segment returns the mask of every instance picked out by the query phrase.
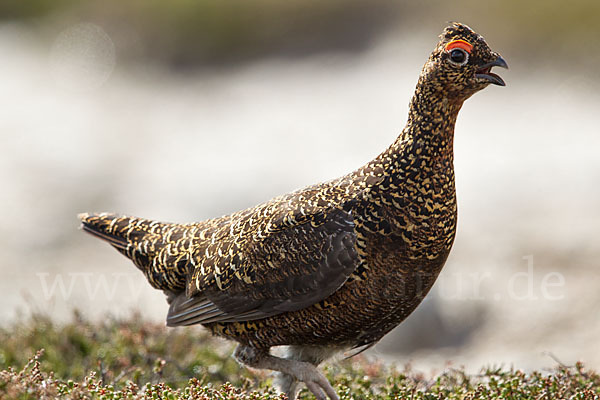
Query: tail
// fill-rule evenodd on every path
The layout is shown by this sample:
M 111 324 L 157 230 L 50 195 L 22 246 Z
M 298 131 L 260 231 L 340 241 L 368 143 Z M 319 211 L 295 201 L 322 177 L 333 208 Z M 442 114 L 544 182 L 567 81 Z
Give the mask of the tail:
M 133 218 L 104 213 L 100 214 L 94 214 L 82 213 L 77 216 L 81 220 L 82 224 L 81 228 L 86 232 L 101 239 L 106 241 L 118 250 L 126 252 L 130 242 L 127 234 L 128 228 L 131 225 Z
M 185 285 L 190 255 L 189 246 L 183 247 L 179 239 L 183 237 L 185 226 L 160 222 L 139 218 L 106 213 L 83 213 L 78 215 L 84 231 L 107 242 L 132 261 L 146 276 L 151 285 L 155 288 L 168 291 L 177 292 L 185 289 Z

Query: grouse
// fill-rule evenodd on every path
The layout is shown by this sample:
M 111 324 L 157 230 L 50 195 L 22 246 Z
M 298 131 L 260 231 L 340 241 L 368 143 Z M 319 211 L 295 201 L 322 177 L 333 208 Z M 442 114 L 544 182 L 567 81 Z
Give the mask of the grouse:
M 449 254 L 456 232 L 457 208 L 453 162 L 453 137 L 457 115 L 465 100 L 490 84 L 505 86 L 504 80 L 490 71 L 493 66 L 509 68 L 503 58 L 490 49 L 484 38 L 465 25 L 455 22 L 444 30 L 440 40 L 422 69 L 410 107 L 407 124 L 395 141 L 377 157 L 360 168 L 342 177 L 274 198 L 267 202 L 229 215 L 190 224 L 167 223 L 106 213 L 80 215 L 83 230 L 106 241 L 134 262 L 154 288 L 165 291 L 170 306 L 167 317 L 167 326 L 203 325 L 215 334 L 239 342 L 233 356 L 248 367 L 278 371 L 280 388 L 291 400 L 296 397 L 301 381 L 319 399 L 339 399 L 335 390 L 317 368 L 321 362 L 340 351 L 359 351 L 372 345 L 400 323 L 416 308 L 433 285 Z M 269 353 L 272 346 L 288 346 L 284 358 Z

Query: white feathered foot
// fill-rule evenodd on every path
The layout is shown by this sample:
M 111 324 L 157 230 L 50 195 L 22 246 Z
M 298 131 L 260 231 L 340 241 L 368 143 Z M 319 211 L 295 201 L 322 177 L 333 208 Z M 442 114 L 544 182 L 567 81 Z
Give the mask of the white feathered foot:
M 252 368 L 273 370 L 278 372 L 277 383 L 280 389 L 291 400 L 295 400 L 300 388 L 299 383 L 303 382 L 315 396 L 317 400 L 339 400 L 339 397 L 332 386 L 322 373 L 317 368 L 316 366 L 339 350 L 312 346 L 288 346 L 286 358 L 277 357 L 264 350 L 256 349 L 250 346 L 238 345 L 233 356 L 242 364 Z

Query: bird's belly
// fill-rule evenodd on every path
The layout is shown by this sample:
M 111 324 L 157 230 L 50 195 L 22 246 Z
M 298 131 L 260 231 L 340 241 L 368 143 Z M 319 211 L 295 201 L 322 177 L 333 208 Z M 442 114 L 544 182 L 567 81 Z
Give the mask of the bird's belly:
M 406 250 L 406 246 L 390 239 L 371 247 L 367 255 L 367 268 L 362 279 L 355 282 L 349 282 L 339 293 L 340 297 L 349 297 L 354 298 L 353 303 L 360 305 L 347 312 L 356 312 L 359 316 L 353 323 L 353 328 L 358 335 L 349 339 L 354 340 L 354 345 L 362 345 L 376 342 L 410 315 L 425 297 L 435 282 L 449 254 L 449 250 L 433 251 L 429 250 L 420 254 L 412 254 Z

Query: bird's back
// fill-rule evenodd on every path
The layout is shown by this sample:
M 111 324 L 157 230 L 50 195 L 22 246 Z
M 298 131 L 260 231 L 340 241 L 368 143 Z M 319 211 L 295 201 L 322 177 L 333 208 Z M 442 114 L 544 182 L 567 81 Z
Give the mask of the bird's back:
M 260 205 L 218 218 L 191 224 L 175 224 L 104 213 L 79 215 L 84 230 L 106 241 L 133 261 L 144 274 L 153 287 L 165 291 L 173 301 L 168 322 L 172 326 L 228 320 L 255 319 L 305 307 L 326 297 L 342 285 L 356 265 L 354 241 L 354 221 L 350 210 L 358 192 L 348 179 L 343 178 L 312 186 L 275 198 Z

